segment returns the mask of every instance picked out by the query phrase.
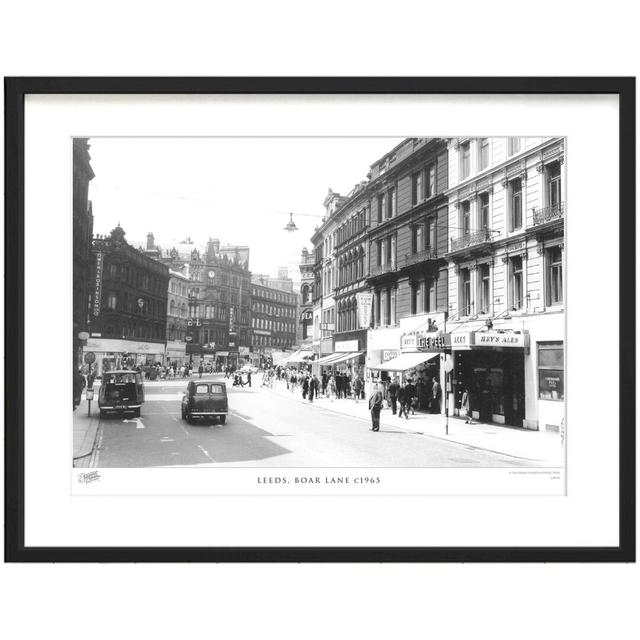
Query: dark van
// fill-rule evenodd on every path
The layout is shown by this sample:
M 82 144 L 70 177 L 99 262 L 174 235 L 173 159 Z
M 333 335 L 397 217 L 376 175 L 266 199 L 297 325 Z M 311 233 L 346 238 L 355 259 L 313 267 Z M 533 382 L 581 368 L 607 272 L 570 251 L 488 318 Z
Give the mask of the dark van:
M 134 417 L 139 417 L 142 404 L 144 403 L 144 387 L 141 373 L 127 370 L 106 371 L 103 375 L 98 396 L 98 403 L 101 419 L 108 412 L 122 413 L 133 412 Z
M 190 381 L 182 401 L 181 408 L 181 413 L 182 419 L 191 423 L 194 418 L 218 418 L 221 424 L 225 424 L 228 411 L 228 402 L 225 382 Z

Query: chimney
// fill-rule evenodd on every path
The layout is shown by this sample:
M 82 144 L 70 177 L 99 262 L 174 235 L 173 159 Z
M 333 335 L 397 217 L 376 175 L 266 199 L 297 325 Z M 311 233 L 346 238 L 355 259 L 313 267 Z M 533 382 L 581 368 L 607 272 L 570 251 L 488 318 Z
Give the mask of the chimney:
M 149 251 L 154 249 L 155 248 L 154 243 L 154 237 L 153 233 L 149 232 L 147 235 L 147 242 L 146 249 Z

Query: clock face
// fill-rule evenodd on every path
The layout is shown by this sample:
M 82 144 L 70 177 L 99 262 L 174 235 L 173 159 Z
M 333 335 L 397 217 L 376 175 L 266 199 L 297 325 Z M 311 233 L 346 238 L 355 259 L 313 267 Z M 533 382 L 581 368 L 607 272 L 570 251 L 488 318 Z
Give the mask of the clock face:
M 215 274 L 216 273 L 212 270 L 211 269 L 208 273 L 209 278 L 214 278 Z

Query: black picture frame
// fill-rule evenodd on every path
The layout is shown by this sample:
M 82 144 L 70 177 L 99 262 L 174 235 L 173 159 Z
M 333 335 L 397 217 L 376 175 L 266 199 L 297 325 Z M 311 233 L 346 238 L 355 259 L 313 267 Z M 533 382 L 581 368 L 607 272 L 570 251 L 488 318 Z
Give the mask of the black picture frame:
M 5 79 L 5 468 L 5 560 L 9 562 L 502 562 L 634 562 L 636 533 L 635 382 L 635 78 L 629 77 L 222 77 L 15 77 Z M 24 499 L 25 446 L 23 381 L 25 374 L 24 349 L 24 258 L 25 96 L 32 94 L 525 94 L 616 94 L 619 99 L 619 126 L 620 254 L 619 263 L 620 303 L 619 344 L 620 380 L 619 465 L 619 545 L 610 547 L 288 547 L 170 547 L 26 547 L 24 533 L 25 504 Z

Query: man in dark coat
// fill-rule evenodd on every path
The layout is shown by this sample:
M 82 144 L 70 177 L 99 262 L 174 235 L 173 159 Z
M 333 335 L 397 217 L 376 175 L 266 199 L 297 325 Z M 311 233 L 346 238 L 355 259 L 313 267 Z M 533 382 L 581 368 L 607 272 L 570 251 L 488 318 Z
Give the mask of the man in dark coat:
M 338 372 L 337 371 L 335 375 L 336 387 L 336 394 L 338 399 L 342 398 L 343 388 L 343 382 L 342 375 Z
M 372 421 L 372 427 L 370 430 L 378 432 L 380 427 L 380 413 L 382 408 L 383 396 L 379 389 L 378 385 L 375 385 L 374 391 L 369 400 L 369 405 Z
M 397 396 L 397 401 L 399 405 L 400 409 L 398 415 L 400 419 L 404 414 L 406 419 L 408 419 L 408 406 L 406 400 L 406 388 L 404 384 L 401 384 L 398 389 Z
M 322 373 L 322 379 L 321 377 L 322 383 L 322 393 L 324 397 L 326 394 L 326 389 L 328 381 L 328 377 L 326 371 Z
M 406 385 L 405 390 L 406 395 L 405 396 L 405 400 L 407 407 L 411 409 L 412 414 L 415 415 L 415 410 L 413 406 L 413 401 L 416 396 L 416 388 L 411 379 L 409 379 Z
M 302 387 L 302 396 L 305 400 L 309 391 L 309 380 L 308 376 L 305 376 L 303 380 Z
M 388 393 L 389 399 L 391 406 L 392 411 L 392 415 L 396 415 L 397 409 L 397 399 L 399 388 L 398 381 L 397 383 L 397 378 L 394 378 L 388 387 Z
M 433 380 L 432 393 L 432 413 L 440 413 L 440 401 L 442 393 L 441 386 L 438 381 L 435 376 Z

